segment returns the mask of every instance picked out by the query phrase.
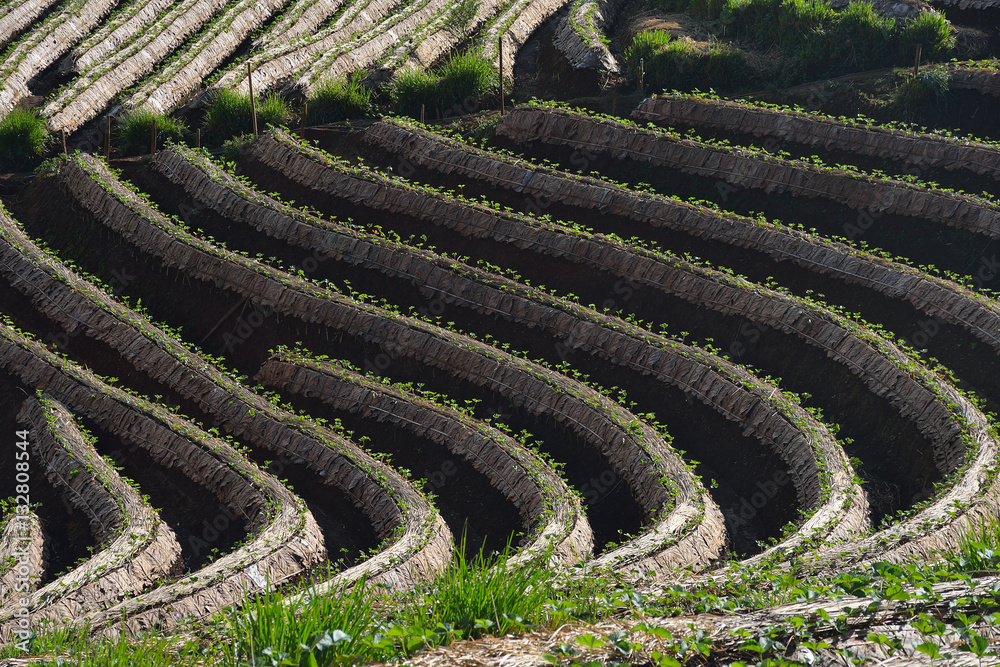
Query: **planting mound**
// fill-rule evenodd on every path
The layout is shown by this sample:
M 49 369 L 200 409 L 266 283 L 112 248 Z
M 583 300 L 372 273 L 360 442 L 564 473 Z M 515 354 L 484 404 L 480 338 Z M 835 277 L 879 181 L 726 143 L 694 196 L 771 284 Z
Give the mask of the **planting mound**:
M 0 534 L 0 605 L 10 601 L 15 596 L 20 596 L 34 591 L 45 572 L 45 543 L 39 516 L 26 505 L 7 514 L 3 518 L 3 530 Z
M 593 536 L 579 499 L 544 461 L 500 431 L 474 419 L 453 407 L 438 405 L 418 395 L 370 379 L 341 367 L 291 354 L 283 354 L 265 364 L 257 376 L 264 384 L 306 396 L 317 396 L 326 403 L 372 418 L 402 424 L 406 430 L 449 447 L 453 453 L 465 457 L 517 506 L 525 523 L 529 543 L 513 562 L 531 559 L 554 551 L 553 562 L 587 560 L 592 548 Z
M 953 170 L 959 169 L 1000 179 L 1000 147 L 932 134 L 908 132 L 797 111 L 773 108 L 712 98 L 677 95 L 662 95 L 648 98 L 632 112 L 631 119 L 638 121 L 649 121 L 666 126 L 676 125 L 777 138 L 786 141 L 884 158 L 898 159 L 914 167 L 933 166 Z

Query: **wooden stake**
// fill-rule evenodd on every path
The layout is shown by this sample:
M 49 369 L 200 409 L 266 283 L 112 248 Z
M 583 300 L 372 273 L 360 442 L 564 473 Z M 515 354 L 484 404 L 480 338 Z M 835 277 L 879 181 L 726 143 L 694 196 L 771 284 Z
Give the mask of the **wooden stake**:
M 200 128 L 196 128 L 196 148 L 200 148 L 201 146 L 201 132 Z
M 922 53 L 922 44 L 918 43 L 916 46 L 915 63 L 914 61 L 913 75 L 915 76 L 919 73 L 919 69 Z
M 150 155 L 155 157 L 156 149 L 156 121 L 154 116 L 152 121 L 151 130 L 151 136 Z
M 300 131 L 300 139 L 304 139 L 306 125 L 308 114 L 308 100 L 306 100 L 304 104 L 304 108 L 302 116 Z
M 423 102 L 421 105 L 420 119 L 420 123 L 424 125 L 425 119 L 425 105 Z
M 640 61 L 639 84 L 639 88 L 641 92 L 644 92 L 644 58 L 641 58 Z
M 63 153 L 64 155 L 68 155 L 67 145 L 66 140 L 66 133 L 64 129 L 61 133 L 62 137 L 62 143 Z
M 255 101 L 253 89 L 251 64 L 248 61 L 247 65 L 249 93 L 250 97 L 252 121 L 253 133 L 256 138 L 258 135 L 257 116 L 256 114 Z
M 111 132 L 112 125 L 111 121 L 111 117 L 109 113 L 106 120 L 105 143 L 104 149 L 105 157 L 106 162 L 110 163 Z
M 500 107 L 500 114 L 502 118 L 504 115 L 505 109 L 503 83 L 504 85 L 503 49 L 502 34 L 498 39 L 499 67 L 499 85 Z

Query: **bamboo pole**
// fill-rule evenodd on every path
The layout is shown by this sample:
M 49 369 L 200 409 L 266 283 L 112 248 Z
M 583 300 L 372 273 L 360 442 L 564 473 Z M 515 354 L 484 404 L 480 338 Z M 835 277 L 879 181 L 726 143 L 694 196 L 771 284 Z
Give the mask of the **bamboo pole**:
M 644 58 L 640 58 L 639 82 L 639 86 L 640 92 L 644 92 Z
M 252 120 L 253 133 L 256 138 L 258 135 L 258 130 L 256 110 L 252 79 L 252 72 L 251 65 L 248 61 L 247 65 L 248 79 L 248 83 L 250 99 Z
M 105 161 L 110 163 L 111 134 L 112 125 L 110 113 L 106 118 L 106 123 L 104 147 Z
M 201 129 L 197 127 L 196 132 L 196 148 L 200 148 L 201 146 Z
M 499 70 L 499 85 L 500 107 L 500 114 L 502 118 L 505 112 L 504 95 L 504 85 L 503 46 L 502 33 L 498 38 Z
M 420 119 L 420 123 L 424 125 L 425 119 L 425 105 L 423 102 L 421 105 Z
M 155 116 L 152 121 L 151 130 L 151 134 L 150 155 L 155 157 L 156 149 L 156 121 Z
M 67 145 L 66 138 L 66 133 L 64 129 L 61 133 L 62 137 L 62 145 L 63 153 L 64 155 L 68 155 Z
M 916 50 L 914 66 L 913 71 L 913 76 L 916 76 L 919 72 L 920 63 L 922 54 L 922 44 L 917 42 L 916 46 Z

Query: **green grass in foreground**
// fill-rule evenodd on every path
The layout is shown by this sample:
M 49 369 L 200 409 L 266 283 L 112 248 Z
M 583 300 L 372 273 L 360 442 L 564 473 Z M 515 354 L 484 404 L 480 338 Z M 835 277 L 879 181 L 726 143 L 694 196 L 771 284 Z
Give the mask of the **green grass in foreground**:
M 585 623 L 612 618 L 631 625 L 634 631 L 582 635 L 575 644 L 559 646 L 546 658 L 554 664 L 584 667 L 601 664 L 583 661 L 584 649 L 604 648 L 621 657 L 621 666 L 635 661 L 665 667 L 687 664 L 777 665 L 800 664 L 786 659 L 789 644 L 825 646 L 825 641 L 847 626 L 846 616 L 870 618 L 870 610 L 860 608 L 832 618 L 794 617 L 760 637 L 739 635 L 715 638 L 692 626 L 690 636 L 673 636 L 649 619 L 705 613 L 728 614 L 770 607 L 781 603 L 863 596 L 906 603 L 915 611 L 908 623 L 928 640 L 918 647 L 904 649 L 895 638 L 869 634 L 866 638 L 888 653 L 906 656 L 914 650 L 938 656 L 936 640 L 948 639 L 952 650 L 982 658 L 993 654 L 986 639 L 972 627 L 980 618 L 993 625 L 1000 622 L 998 591 L 963 599 L 960 607 L 941 604 L 930 585 L 950 581 L 971 583 L 973 574 L 995 573 L 1000 560 L 1000 521 L 995 517 L 970 529 L 957 552 L 934 562 L 903 564 L 877 563 L 833 576 L 797 577 L 794 569 L 734 568 L 727 578 L 695 586 L 674 585 L 655 598 L 624 584 L 613 574 L 595 575 L 582 584 L 540 561 L 514 568 L 509 566 L 509 550 L 493 559 L 480 553 L 468 559 L 461 544 L 451 565 L 434 583 L 401 592 L 361 581 L 315 597 L 304 596 L 305 584 L 283 596 L 273 592 L 251 597 L 239 610 L 227 610 L 207 626 L 169 635 L 146 634 L 121 640 L 91 641 L 82 631 L 46 630 L 30 641 L 38 667 L 100 667 L 221 666 L 319 667 L 403 660 L 422 650 L 464 639 L 542 629 L 549 632 L 568 623 Z M 18 655 L 13 647 L 0 648 L 0 658 Z

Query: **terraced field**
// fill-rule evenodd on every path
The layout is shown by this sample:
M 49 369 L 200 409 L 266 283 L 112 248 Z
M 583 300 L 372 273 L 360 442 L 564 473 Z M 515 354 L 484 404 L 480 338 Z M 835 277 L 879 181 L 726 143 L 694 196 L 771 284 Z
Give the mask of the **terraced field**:
M 0 480 L 23 498 L 6 505 L 0 554 L 0 636 L 9 643 L 26 641 L 25 626 L 57 621 L 105 635 L 190 632 L 230 606 L 297 582 L 304 598 L 333 594 L 355 581 L 397 591 L 431 584 L 447 567 L 460 537 L 492 554 L 514 546 L 510 568 L 543 562 L 571 587 L 610 578 L 634 610 L 511 635 L 405 654 L 412 664 L 668 664 L 749 661 L 932 663 L 945 653 L 993 665 L 997 580 L 991 569 L 957 577 L 920 574 L 998 514 L 996 409 L 1000 404 L 1000 308 L 993 292 L 1000 270 L 992 244 L 1000 234 L 997 145 L 704 96 L 674 94 L 647 99 L 625 120 L 538 102 L 484 115 L 483 143 L 396 117 L 312 134 L 310 143 L 277 128 L 260 135 L 233 162 L 178 144 L 141 159 L 112 162 L 78 151 L 4 201 L 0 216 L 0 400 L 10 443 L 0 450 Z M 53 128 L 78 129 L 130 86 L 133 102 L 169 111 L 267 20 L 255 54 L 255 87 L 308 86 L 322 70 L 434 61 L 417 39 L 374 41 L 394 24 L 447 50 L 437 5 L 204 2 L 127 4 L 105 21 L 100 5 L 39 7 L 54 35 L 66 11 L 102 27 L 87 41 L 48 52 L 36 71 L 62 56 L 75 77 L 45 109 Z M 481 10 L 487 44 L 530 34 L 513 16 L 551 11 L 535 3 L 507 3 Z M 967 85 L 990 95 L 992 70 L 960 66 Z M 773 592 L 733 596 L 738 580 Z M 5 86 L 8 107 L 27 89 Z M 239 85 L 237 66 L 216 85 Z M 833 166 L 848 153 L 859 167 Z
M 0 4 L 0 116 L 22 105 L 37 106 L 51 132 L 73 134 L 99 118 L 142 110 L 166 113 L 199 101 L 206 89 L 248 88 L 248 68 L 252 68 L 255 91 L 307 95 L 324 82 L 360 72 L 381 80 L 407 68 L 428 68 L 456 49 L 481 49 L 495 68 L 499 65 L 501 40 L 507 55 L 503 70 L 510 79 L 515 55 L 530 35 L 566 1 L 477 2 L 475 14 L 458 30 L 449 22 L 456 9 L 456 0 L 375 1 L 273 0 L 262 2 L 219 0 L 92 2 L 64 0 L 60 2 L 8 2 Z

